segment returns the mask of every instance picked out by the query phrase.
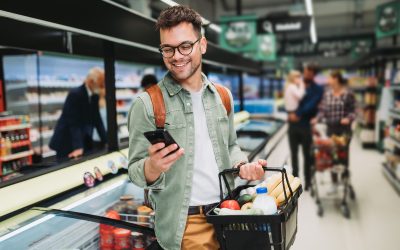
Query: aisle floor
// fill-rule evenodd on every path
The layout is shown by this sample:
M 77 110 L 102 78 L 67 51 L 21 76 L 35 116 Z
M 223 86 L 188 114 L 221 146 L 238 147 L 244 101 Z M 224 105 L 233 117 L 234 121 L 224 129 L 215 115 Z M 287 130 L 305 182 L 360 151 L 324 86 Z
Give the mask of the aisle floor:
M 400 249 L 400 197 L 384 176 L 382 172 L 382 163 L 384 160 L 384 155 L 375 150 L 363 150 L 357 138 L 352 141 L 350 152 L 350 166 L 352 173 L 352 181 L 357 197 L 355 202 L 350 202 L 351 218 L 347 219 L 342 216 L 339 207 L 340 202 L 333 199 L 323 200 L 324 214 L 322 218 L 317 215 L 317 207 L 309 192 L 304 192 L 300 200 L 299 208 L 298 231 L 295 242 L 291 249 L 294 250 L 362 250 L 391 250 Z

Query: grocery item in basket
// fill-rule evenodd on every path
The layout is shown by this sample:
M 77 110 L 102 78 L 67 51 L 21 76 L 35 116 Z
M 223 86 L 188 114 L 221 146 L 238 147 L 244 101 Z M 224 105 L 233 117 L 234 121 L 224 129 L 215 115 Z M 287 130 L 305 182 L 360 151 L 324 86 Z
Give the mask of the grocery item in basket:
M 279 174 L 275 174 L 269 177 L 264 181 L 265 185 L 270 193 L 272 191 L 281 183 L 282 179 L 282 175 L 278 173 Z
M 270 195 L 275 197 L 276 199 L 283 191 L 283 183 L 281 182 L 273 191 L 269 193 Z M 290 174 L 287 174 L 288 180 L 289 178 L 289 184 L 294 178 L 294 176 Z M 285 181 L 285 188 L 289 187 L 286 185 L 288 185 L 286 181 L 286 178 Z
M 300 187 L 301 183 L 301 182 L 300 178 L 296 177 L 290 182 L 290 186 L 293 192 L 294 192 Z M 280 204 L 286 203 L 285 202 L 285 196 L 283 191 L 277 198 L 277 202 Z M 286 193 L 288 197 L 289 198 L 291 194 L 289 189 L 287 186 Z
M 235 200 L 226 200 L 222 202 L 220 206 L 222 208 L 226 208 L 234 210 L 240 210 L 240 206 L 238 202 Z
M 241 210 L 247 210 L 253 208 L 253 203 L 251 202 L 249 202 L 245 204 L 241 207 Z
M 237 200 L 240 206 L 242 207 L 244 204 L 249 202 L 253 200 L 253 197 L 251 195 L 247 194 L 244 194 L 240 196 Z
M 130 249 L 131 245 L 131 231 L 127 229 L 117 228 L 115 229 L 114 230 L 114 249 L 117 250 L 121 250 Z
M 243 210 L 235 210 L 227 208 L 215 208 L 214 211 L 215 214 L 220 215 L 263 215 L 263 213 L 262 209 L 254 208 Z
M 276 213 L 277 211 L 277 206 L 274 197 L 268 195 L 268 189 L 264 187 L 259 187 L 261 188 L 257 188 L 257 195 L 253 203 L 253 209 L 260 209 L 262 210 L 264 215 L 271 215 Z

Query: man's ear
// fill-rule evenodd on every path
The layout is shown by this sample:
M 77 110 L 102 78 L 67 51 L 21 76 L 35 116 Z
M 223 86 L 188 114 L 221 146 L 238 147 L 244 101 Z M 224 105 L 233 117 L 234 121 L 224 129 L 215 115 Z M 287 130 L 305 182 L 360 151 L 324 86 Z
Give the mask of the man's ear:
M 204 37 L 202 37 L 200 41 L 200 49 L 202 54 L 205 54 L 207 49 L 207 39 Z

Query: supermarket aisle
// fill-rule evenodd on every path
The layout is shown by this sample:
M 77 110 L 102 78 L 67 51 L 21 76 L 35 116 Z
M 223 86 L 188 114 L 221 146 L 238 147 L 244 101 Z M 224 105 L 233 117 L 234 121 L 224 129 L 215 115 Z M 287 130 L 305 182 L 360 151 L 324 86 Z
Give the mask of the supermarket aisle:
M 354 139 L 351 146 L 351 163 L 350 167 L 353 174 L 353 184 L 357 197 L 356 202 L 350 202 L 350 206 L 352 214 L 350 220 L 346 219 L 342 216 L 338 207 L 339 202 L 335 203 L 332 199 L 322 201 L 325 209 L 323 218 L 317 216 L 315 203 L 308 192 L 303 193 L 299 207 L 298 233 L 294 244 L 292 250 L 318 250 L 322 249 L 327 250 L 352 250 L 359 249 L 368 250 L 379 249 L 392 250 L 399 249 L 400 241 L 398 233 L 400 229 L 400 197 L 385 178 L 382 173 L 381 168 L 384 159 L 383 155 L 374 150 L 363 150 L 358 141 Z

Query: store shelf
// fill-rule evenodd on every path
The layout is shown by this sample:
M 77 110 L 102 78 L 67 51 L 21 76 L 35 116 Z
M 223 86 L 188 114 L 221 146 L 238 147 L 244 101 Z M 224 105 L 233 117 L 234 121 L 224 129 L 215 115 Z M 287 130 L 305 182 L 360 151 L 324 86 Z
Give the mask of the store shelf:
M 125 113 L 129 112 L 130 107 L 129 106 L 126 106 L 122 107 L 117 107 L 117 112 L 121 113 Z
M 392 108 L 391 110 L 390 108 L 390 113 L 389 113 L 391 117 L 398 119 L 400 119 L 400 109 L 398 109 Z
M 2 132 L 7 131 L 12 131 L 22 129 L 30 128 L 32 126 L 29 124 L 21 124 L 17 125 L 9 125 L 11 126 L 0 127 L 0 131 Z
M 116 123 L 120 126 L 123 125 L 126 125 L 128 121 L 127 119 L 123 119 L 125 120 L 121 120 Z
M 130 89 L 139 89 L 140 87 L 140 86 L 131 82 L 116 82 L 116 88 L 123 89 L 129 88 Z
M 389 137 L 395 145 L 396 147 L 400 148 L 400 141 L 395 138 L 392 136 Z
M 133 101 L 135 99 L 135 95 L 131 94 L 133 95 L 117 95 L 116 98 L 118 100 L 126 100 Z
M 400 91 L 400 84 L 396 85 L 394 85 L 390 86 L 390 89 L 396 91 Z
M 32 150 L 28 150 L 30 151 L 27 151 L 15 154 L 5 156 L 1 156 L 0 159 L 0 160 L 4 162 L 5 161 L 9 161 L 14 160 L 25 157 L 32 155 L 33 155 L 34 151 Z
M 10 84 L 6 87 L 6 91 L 9 91 L 23 89 L 25 89 L 29 86 L 25 83 L 13 83 L 15 84 Z
M 45 131 L 41 133 L 41 138 L 44 139 L 50 138 L 53 134 L 55 132 L 52 130 L 48 130 L 50 131 Z
M 383 163 L 383 172 L 384 174 L 392 185 L 393 185 L 397 192 L 400 193 L 400 181 L 396 176 L 392 169 L 385 163 Z
M 51 157 L 56 155 L 56 151 L 50 150 L 52 151 L 44 152 L 42 153 L 42 157 L 45 158 Z

